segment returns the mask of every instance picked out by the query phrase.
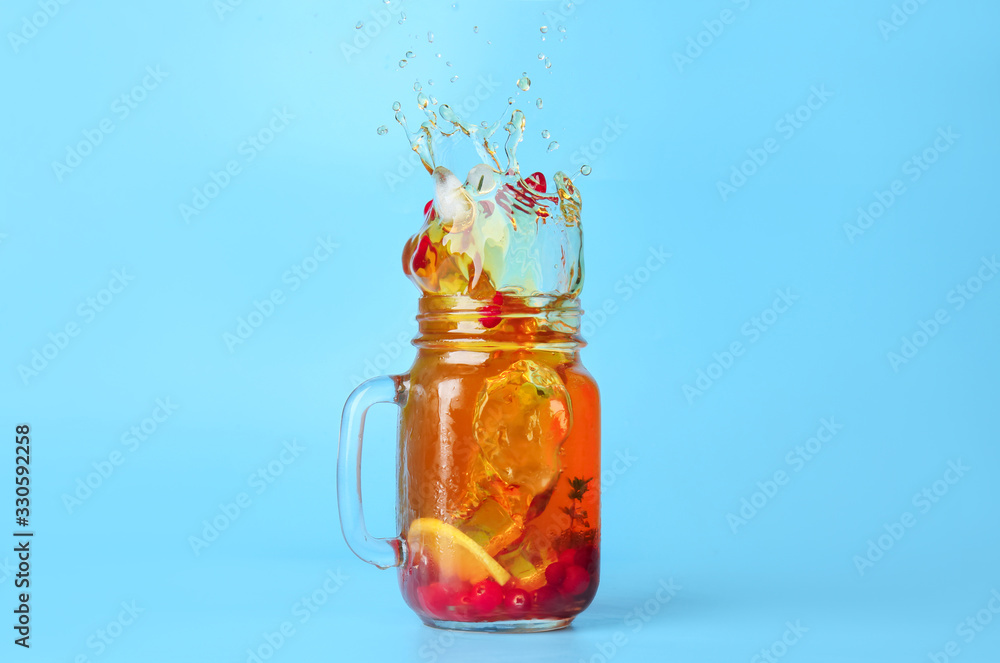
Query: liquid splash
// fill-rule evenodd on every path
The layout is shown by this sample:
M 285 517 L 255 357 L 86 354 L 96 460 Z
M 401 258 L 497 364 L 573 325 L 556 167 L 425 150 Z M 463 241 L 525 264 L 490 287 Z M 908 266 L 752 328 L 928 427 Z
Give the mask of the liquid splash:
M 494 303 L 506 293 L 518 296 L 546 295 L 576 297 L 582 291 L 584 272 L 582 253 L 581 194 L 569 176 L 557 171 L 550 181 L 539 171 L 524 178 L 517 159 L 517 147 L 523 141 L 526 122 L 524 112 L 510 105 L 506 114 L 494 123 L 466 121 L 448 104 L 439 105 L 436 113 L 428 108 L 421 94 L 417 103 L 427 119 L 413 132 L 397 104 L 393 104 L 396 118 L 435 185 L 434 198 L 425 205 L 423 226 L 407 243 L 403 252 L 404 271 L 424 294 L 464 295 Z M 469 141 L 481 162 L 470 170 L 463 181 L 437 159 L 445 140 Z M 516 84 L 525 91 L 531 83 L 524 74 Z M 499 141 L 503 133 L 507 133 L 501 152 Z

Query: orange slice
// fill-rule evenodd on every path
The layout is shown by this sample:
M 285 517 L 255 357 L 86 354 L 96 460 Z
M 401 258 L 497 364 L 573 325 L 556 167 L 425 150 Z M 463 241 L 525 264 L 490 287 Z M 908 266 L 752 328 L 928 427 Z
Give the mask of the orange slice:
M 500 585 L 506 584 L 511 575 L 478 544 L 468 536 L 453 526 L 434 518 L 419 518 L 411 524 L 407 537 L 408 544 L 413 555 L 422 552 L 437 563 L 442 571 L 455 573 L 460 579 L 476 583 L 490 576 Z

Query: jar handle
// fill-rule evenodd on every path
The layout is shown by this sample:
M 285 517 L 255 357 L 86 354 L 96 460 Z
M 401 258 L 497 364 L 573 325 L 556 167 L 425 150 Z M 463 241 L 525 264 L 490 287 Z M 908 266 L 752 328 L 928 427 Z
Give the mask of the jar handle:
M 346 401 L 342 416 L 337 467 L 337 490 L 339 514 L 342 532 L 349 547 L 362 560 L 384 569 L 401 565 L 405 559 L 405 541 L 398 536 L 386 539 L 374 537 L 366 530 L 362 508 L 361 485 L 361 463 L 365 418 L 370 407 L 377 403 L 391 403 L 401 407 L 405 404 L 408 390 L 409 375 L 396 376 L 382 376 L 370 379 L 358 385 Z

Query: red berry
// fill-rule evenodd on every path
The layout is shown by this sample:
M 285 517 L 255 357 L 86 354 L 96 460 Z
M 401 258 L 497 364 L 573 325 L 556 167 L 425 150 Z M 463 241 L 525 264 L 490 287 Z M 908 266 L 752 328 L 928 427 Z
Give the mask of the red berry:
M 589 587 L 590 581 L 590 574 L 581 566 L 574 565 L 567 568 L 565 574 L 565 578 L 561 587 L 561 591 L 568 596 L 576 596 L 582 594 Z
M 432 616 L 439 619 L 449 619 L 447 609 L 451 601 L 451 596 L 441 583 L 435 583 L 426 586 L 417 588 L 417 596 L 422 608 Z
M 545 193 L 547 189 L 546 179 L 543 173 L 539 172 L 535 172 L 527 178 L 526 177 L 525 182 L 530 188 L 539 193 Z
M 532 603 L 530 594 L 522 589 L 513 589 L 506 594 L 504 604 L 508 611 L 515 613 L 527 612 L 531 607 Z
M 564 582 L 566 567 L 562 562 L 555 562 L 548 565 L 545 570 L 545 574 L 548 585 L 555 587 L 559 587 Z
M 474 586 L 471 593 L 471 603 L 479 613 L 484 615 L 492 612 L 503 602 L 503 593 L 499 584 L 491 578 L 487 578 Z
M 575 564 L 584 568 L 589 572 L 592 572 L 596 561 L 595 549 L 591 546 L 587 546 L 578 550 L 575 557 Z
M 576 563 L 576 557 L 577 549 L 570 549 L 562 552 L 559 556 L 559 561 L 564 565 L 568 567 Z

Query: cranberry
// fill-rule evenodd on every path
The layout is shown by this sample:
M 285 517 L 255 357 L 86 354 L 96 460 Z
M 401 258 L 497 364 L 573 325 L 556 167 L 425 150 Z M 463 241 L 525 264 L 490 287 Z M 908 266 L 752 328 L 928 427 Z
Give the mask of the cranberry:
M 589 587 L 590 581 L 590 574 L 581 566 L 574 565 L 567 568 L 565 574 L 565 578 L 561 587 L 561 591 L 568 596 L 576 596 L 582 594 Z
M 484 615 L 493 612 L 503 601 L 503 593 L 499 584 L 491 578 L 487 578 L 474 586 L 471 593 L 471 603 L 479 613 Z
M 513 589 L 507 593 L 504 602 L 506 609 L 513 613 L 522 613 L 530 610 L 532 603 L 530 594 L 522 589 Z
M 578 549 L 575 558 L 575 564 L 584 568 L 589 572 L 592 572 L 595 567 L 597 558 L 595 549 L 592 545 Z
M 539 193 L 545 193 L 547 189 L 546 179 L 543 173 L 539 172 L 535 172 L 527 178 L 526 177 L 525 182 L 530 188 Z
M 551 586 L 546 585 L 535 591 L 532 600 L 532 611 L 535 617 L 542 618 L 550 616 L 561 608 L 561 598 L 559 592 Z
M 559 556 L 559 560 L 563 565 L 567 567 L 575 564 L 576 560 L 577 549 L 570 549 L 562 552 Z
M 491 304 L 478 309 L 478 311 L 485 314 L 478 319 L 482 325 L 487 328 L 494 328 L 503 320 L 500 316 L 503 299 L 502 293 L 496 292 L 493 297 Z
M 417 588 L 417 596 L 422 607 L 427 612 L 432 616 L 439 619 L 449 619 L 447 608 L 451 602 L 452 597 L 446 588 L 440 583 L 435 582 L 427 586 Z
M 566 569 L 566 565 L 560 562 L 555 562 L 548 565 L 545 570 L 546 582 L 553 587 L 559 587 L 564 581 Z

